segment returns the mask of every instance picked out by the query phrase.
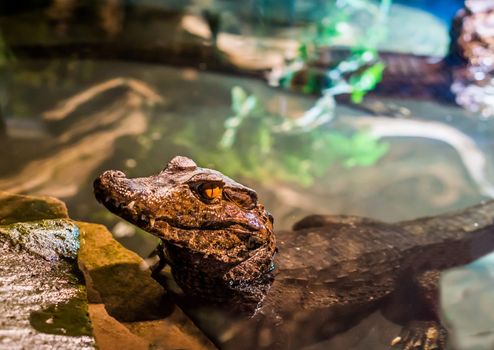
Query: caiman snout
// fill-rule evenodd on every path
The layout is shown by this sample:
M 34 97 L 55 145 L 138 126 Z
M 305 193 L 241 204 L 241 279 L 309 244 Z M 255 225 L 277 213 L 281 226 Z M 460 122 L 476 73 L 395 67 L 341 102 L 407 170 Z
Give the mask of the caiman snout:
M 115 179 L 119 179 L 126 178 L 126 174 L 121 171 L 117 170 L 108 170 L 104 172 L 94 180 L 94 186 L 95 194 L 97 190 L 104 190 L 109 188 L 115 185 Z
M 118 178 L 126 178 L 126 177 L 125 173 L 119 170 L 108 170 L 104 172 L 99 176 L 99 179 L 103 179 Z
M 111 199 L 119 201 L 124 201 L 124 198 L 121 198 L 125 191 L 121 191 L 121 186 L 118 186 L 122 179 L 126 179 L 126 175 L 122 171 L 116 170 L 108 170 L 103 173 L 97 178 L 95 180 L 93 184 L 95 196 L 99 202 L 104 203 L 109 202 L 110 198 Z

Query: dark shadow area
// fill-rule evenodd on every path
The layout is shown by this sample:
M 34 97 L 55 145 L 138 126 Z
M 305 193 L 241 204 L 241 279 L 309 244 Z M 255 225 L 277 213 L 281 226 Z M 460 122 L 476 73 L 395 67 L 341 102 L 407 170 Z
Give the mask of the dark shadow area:
M 143 271 L 142 267 L 136 264 L 119 264 L 96 269 L 89 272 L 90 280 L 86 282 L 91 286 L 91 291 L 88 291 L 88 298 L 90 303 L 103 303 L 108 313 L 119 321 L 124 322 L 131 322 L 164 319 L 173 312 L 175 306 L 168 296 L 165 290 L 159 287 L 150 277 L 148 272 Z

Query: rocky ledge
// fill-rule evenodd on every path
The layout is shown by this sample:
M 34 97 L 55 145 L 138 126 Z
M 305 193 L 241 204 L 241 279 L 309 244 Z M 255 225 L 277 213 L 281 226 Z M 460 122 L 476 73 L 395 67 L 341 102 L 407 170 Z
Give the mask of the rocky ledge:
M 168 299 L 166 291 L 152 278 L 146 265 L 140 257 L 126 249 L 113 239 L 111 234 L 104 226 L 88 223 L 74 222 L 69 219 L 65 205 L 61 201 L 48 197 L 21 196 L 0 192 L 0 293 L 2 301 L 0 305 L 0 349 L 154 349 L 215 349 L 214 345 L 202 334 L 177 306 Z
M 86 290 L 80 277 L 74 272 L 75 260 L 79 246 L 79 228 L 68 219 L 67 211 L 63 202 L 50 198 L 19 196 L 0 193 L 0 278 L 0 349 L 95 349 L 95 343 L 91 329 L 91 323 L 87 314 Z

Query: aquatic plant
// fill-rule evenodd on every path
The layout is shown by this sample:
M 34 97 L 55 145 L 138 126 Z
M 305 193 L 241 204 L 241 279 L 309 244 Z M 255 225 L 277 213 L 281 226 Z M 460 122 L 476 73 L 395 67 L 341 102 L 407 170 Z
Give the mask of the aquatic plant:
M 386 20 L 392 0 L 381 0 L 379 6 L 369 0 L 338 0 L 327 5 L 325 9 L 326 15 L 314 25 L 310 27 L 301 40 L 296 56 L 288 61 L 285 66 L 274 69 L 268 77 L 270 84 L 276 86 L 291 87 L 301 74 L 304 76 L 304 83 L 300 88 L 303 93 L 322 93 L 325 100 L 341 94 L 350 94 L 352 103 L 360 103 L 366 94 L 373 89 L 381 81 L 384 68 L 384 63 L 380 60 L 377 49 L 379 43 L 383 41 L 387 35 Z M 356 38 L 354 43 L 348 47 L 348 53 L 338 60 L 332 59 L 328 62 L 324 62 L 322 52 L 327 51 L 331 54 L 331 47 L 341 46 L 342 38 L 349 35 Z M 323 71 L 317 67 L 322 60 L 328 67 Z M 367 17 L 367 21 L 363 21 L 361 17 Z
M 223 120 L 223 128 L 215 124 L 205 131 L 203 125 L 189 123 L 172 136 L 175 144 L 186 147 L 189 154 L 200 164 L 214 167 L 231 176 L 245 177 L 264 181 L 271 179 L 297 183 L 303 186 L 311 186 L 316 178 L 323 176 L 332 164 L 338 163 L 346 167 L 361 166 L 370 166 L 379 160 L 388 150 L 388 145 L 362 131 L 347 133 L 332 130 L 323 124 L 306 130 L 300 128 L 286 127 L 288 121 L 284 117 L 268 112 L 256 96 L 247 94 L 245 90 L 237 86 L 231 90 L 232 103 L 231 107 L 232 115 Z M 210 135 L 218 135 L 217 138 Z

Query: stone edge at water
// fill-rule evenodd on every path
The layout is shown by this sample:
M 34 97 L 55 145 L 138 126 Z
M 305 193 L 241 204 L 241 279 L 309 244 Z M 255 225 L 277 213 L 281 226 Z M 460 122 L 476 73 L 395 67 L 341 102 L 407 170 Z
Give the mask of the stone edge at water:
M 75 272 L 75 259 L 79 246 L 79 229 L 68 217 L 64 203 L 53 198 L 18 195 L 0 192 L 0 290 L 2 290 L 2 303 L 0 303 L 0 349 L 29 348 L 47 349 L 51 348 L 78 349 L 94 349 L 95 345 L 88 313 L 86 291 L 79 274 Z
M 46 219 L 53 219 L 68 218 L 68 212 L 64 203 L 56 198 L 45 196 L 37 196 L 19 195 L 6 192 L 0 190 L 0 225 L 6 225 L 19 222 L 24 222 L 41 220 Z
M 46 304 L 31 303 L 27 314 L 31 313 L 30 324 L 24 317 L 22 323 L 26 334 L 40 335 L 48 347 L 80 348 L 88 349 L 94 347 L 94 341 L 89 337 L 68 337 L 53 334 L 49 326 L 53 323 L 53 317 L 59 317 L 59 322 L 65 322 L 65 318 L 71 319 L 70 310 L 74 306 L 74 313 L 90 313 L 86 329 L 93 333 L 99 350 L 120 349 L 215 349 L 213 345 L 182 311 L 169 300 L 165 291 L 151 276 L 148 268 L 139 256 L 121 246 L 104 226 L 80 222 L 76 224 L 69 219 L 65 204 L 56 198 L 16 195 L 0 191 L 0 240 L 13 256 L 8 259 L 12 261 L 22 257 L 31 261 L 40 261 L 34 267 L 28 266 L 34 273 L 37 267 L 42 266 L 48 271 L 59 270 L 70 274 L 59 277 L 77 289 L 74 295 L 78 302 L 68 298 L 64 303 Z M 36 288 L 42 290 L 35 293 L 41 295 L 48 274 L 40 272 L 36 274 L 39 283 Z M 75 256 L 78 256 L 77 264 L 83 273 L 87 287 L 79 283 L 81 276 L 73 272 Z M 3 266 L 3 273 L 17 278 L 19 272 L 6 264 Z M 0 327 L 1 338 L 8 341 L 9 330 L 4 330 Z M 58 301 L 64 291 L 50 291 Z M 11 339 L 9 346 L 14 346 L 21 339 Z M 14 286 L 14 290 L 22 290 L 23 285 Z M 30 278 L 20 278 L 21 284 Z M 12 302 L 23 298 L 13 297 Z M 61 308 L 64 314 L 57 314 Z

